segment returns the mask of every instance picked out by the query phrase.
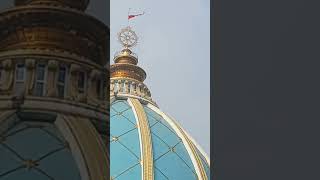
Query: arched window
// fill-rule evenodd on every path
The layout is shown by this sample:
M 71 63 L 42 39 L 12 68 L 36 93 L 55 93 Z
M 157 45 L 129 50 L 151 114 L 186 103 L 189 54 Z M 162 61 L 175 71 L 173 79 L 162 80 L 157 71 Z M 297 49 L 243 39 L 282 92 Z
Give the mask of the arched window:
M 35 84 L 34 95 L 39 96 L 43 96 L 45 95 L 46 85 L 45 87 L 46 83 L 46 71 L 47 73 L 46 69 L 46 65 L 44 64 L 37 64 L 36 73 L 36 80 Z
M 23 63 L 18 63 L 16 64 L 15 79 L 15 93 L 17 94 L 21 93 L 24 89 L 25 84 L 26 74 L 25 64 Z
M 78 73 L 78 92 L 81 94 L 85 93 L 86 81 L 86 76 L 85 72 L 82 72 L 82 71 Z

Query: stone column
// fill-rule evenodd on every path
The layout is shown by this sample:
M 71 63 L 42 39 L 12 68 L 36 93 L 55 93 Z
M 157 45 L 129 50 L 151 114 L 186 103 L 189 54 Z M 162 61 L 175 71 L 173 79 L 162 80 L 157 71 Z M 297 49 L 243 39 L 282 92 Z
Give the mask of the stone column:
M 79 71 L 81 67 L 80 66 L 76 64 L 72 64 L 70 68 L 70 72 L 68 78 L 68 83 L 69 81 L 68 85 L 67 98 L 71 100 L 73 100 L 77 99 L 78 90 L 77 87 L 78 80 L 77 77 Z
M 35 82 L 35 60 L 33 59 L 26 59 L 26 83 L 25 81 L 26 86 L 26 90 L 25 94 L 27 95 L 31 95 L 33 94 L 33 90 Z
M 9 94 L 12 89 L 13 85 L 14 77 L 14 71 L 13 64 L 11 59 L 7 59 L 7 60 L 2 61 L 3 71 L 3 82 L 0 88 L 1 92 L 1 94 Z
M 88 96 L 87 100 L 91 102 L 92 103 L 98 103 L 99 99 L 99 94 L 97 94 L 97 88 L 99 88 L 98 84 L 100 79 L 102 84 L 101 76 L 101 72 L 95 69 L 91 71 L 88 81 L 88 90 L 87 94 Z
M 48 63 L 48 68 L 47 83 L 47 96 L 52 97 L 56 97 L 57 95 L 57 76 L 58 62 L 54 60 L 50 60 Z

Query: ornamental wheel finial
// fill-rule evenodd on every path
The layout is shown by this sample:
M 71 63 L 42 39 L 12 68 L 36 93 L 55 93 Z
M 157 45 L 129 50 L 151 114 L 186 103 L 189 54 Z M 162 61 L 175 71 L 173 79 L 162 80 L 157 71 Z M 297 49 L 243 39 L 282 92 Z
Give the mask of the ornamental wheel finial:
M 132 30 L 130 26 L 127 27 L 121 30 L 118 34 L 118 39 L 122 45 L 126 48 L 130 48 L 135 46 L 136 45 L 138 41 L 138 37 L 134 31 Z

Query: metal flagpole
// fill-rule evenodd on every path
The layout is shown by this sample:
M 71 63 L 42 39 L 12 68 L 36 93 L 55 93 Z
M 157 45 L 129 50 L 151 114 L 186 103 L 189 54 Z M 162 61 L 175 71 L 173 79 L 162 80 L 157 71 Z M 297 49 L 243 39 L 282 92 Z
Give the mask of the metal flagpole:
M 127 25 L 129 28 L 129 16 L 131 7 L 130 9 L 129 7 L 127 18 Z

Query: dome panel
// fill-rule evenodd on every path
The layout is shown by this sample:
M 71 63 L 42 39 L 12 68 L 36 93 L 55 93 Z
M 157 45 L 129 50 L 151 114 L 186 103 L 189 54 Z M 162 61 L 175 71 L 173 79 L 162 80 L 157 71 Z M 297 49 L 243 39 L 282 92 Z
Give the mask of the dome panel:
M 52 136 L 48 134 L 43 130 L 40 128 L 36 128 L 36 125 L 29 125 L 31 124 L 26 125 L 26 123 L 21 123 L 17 126 L 16 130 L 9 134 L 7 134 L 6 140 L 6 144 L 13 149 L 14 149 L 18 152 L 17 153 L 24 157 L 28 159 L 35 158 L 41 158 L 44 154 L 44 153 L 52 151 L 61 148 L 63 148 L 64 145 L 60 143 L 57 143 L 56 139 Z M 36 151 L 35 152 L 35 147 L 31 146 L 33 141 L 29 141 L 36 137 L 37 137 L 37 142 L 42 146 L 38 146 Z
M 137 176 L 141 177 L 141 169 L 140 164 L 136 164 L 136 165 L 132 167 L 125 173 L 115 179 L 118 180 L 129 180 L 133 178 L 131 177 L 139 177 Z
M 110 160 L 112 168 L 111 170 L 110 168 L 110 173 L 114 176 L 111 176 L 115 179 L 128 172 L 130 169 L 138 164 L 139 164 L 139 160 L 136 156 L 136 155 L 131 152 L 126 146 L 124 146 L 120 143 L 114 143 L 110 144 L 110 150 L 112 153 L 110 156 Z M 133 176 L 133 177 L 137 177 L 138 178 L 137 176 Z
M 157 147 L 157 149 L 155 150 L 153 150 L 153 159 L 157 159 L 161 157 L 161 156 L 165 154 L 170 150 L 168 146 L 168 145 L 165 144 L 162 139 L 157 136 L 156 135 L 152 133 L 151 137 L 152 139 L 152 143 L 153 147 Z
M 14 123 L 9 123 L 8 129 L 4 130 L 0 135 L 0 154 L 1 163 L 0 170 L 0 179 L 31 179 L 35 180 L 58 179 L 64 180 L 71 179 L 75 180 L 80 179 L 80 174 L 70 150 L 67 141 L 63 139 L 60 133 L 53 124 L 45 122 L 35 122 L 28 119 L 21 119 L 16 116 L 16 120 L 9 121 Z
M 146 106 L 143 107 L 147 115 L 148 120 L 150 125 L 150 129 L 152 134 L 153 149 L 154 155 L 154 163 L 155 167 L 162 173 L 155 174 L 155 177 L 157 180 L 158 176 L 164 176 L 170 179 L 197 179 L 197 176 L 191 160 L 187 151 L 180 137 L 176 134 L 174 130 L 166 121 L 163 117 Z
M 129 179 L 141 179 L 141 167 L 140 162 L 141 158 L 140 147 L 139 135 L 134 114 L 131 107 L 129 105 L 125 100 L 116 100 L 111 105 L 110 112 L 111 116 L 110 121 L 110 163 L 111 161 L 110 169 L 111 179 L 128 179 L 127 177 L 131 177 Z
M 8 174 L 8 175 L 3 177 L 3 178 L 0 179 L 5 180 L 10 180 L 23 179 L 21 178 L 25 179 L 40 180 L 47 180 L 48 178 L 44 175 L 34 170 L 31 170 L 29 171 L 25 169 L 20 168 L 15 171 L 15 173 Z
M 111 164 L 110 171 L 112 180 L 127 179 L 148 180 L 152 177 L 155 180 L 175 180 L 179 179 L 190 180 L 207 180 L 209 177 L 209 163 L 206 164 L 205 157 L 200 153 L 184 131 L 175 121 L 166 115 L 154 105 L 141 100 L 140 101 L 134 98 L 129 98 L 123 97 L 119 98 L 115 97 L 111 102 L 111 109 L 110 129 L 111 135 L 110 142 L 110 158 Z M 146 166 L 152 168 L 152 176 L 145 171 Z M 148 140 L 144 139 L 146 136 Z M 148 149 L 145 148 L 147 144 Z
M 169 151 L 167 154 L 155 161 L 155 167 L 156 167 L 164 174 L 168 177 L 169 180 L 185 179 L 186 180 L 195 180 L 197 179 L 196 174 L 192 172 L 188 166 L 184 163 L 178 155 L 174 152 Z M 157 179 L 157 177 L 154 178 Z
M 62 173 L 66 167 L 64 166 L 58 165 L 60 166 L 55 166 L 51 163 L 55 161 L 62 162 L 63 162 L 66 164 L 72 164 L 74 160 L 73 159 L 68 153 L 68 150 L 66 149 L 62 149 L 62 150 L 50 156 L 43 160 L 39 167 L 41 169 L 49 175 L 51 174 L 55 174 L 55 179 L 59 179 L 62 180 L 66 179 L 66 180 L 75 178 L 73 174 L 66 173 Z M 68 169 L 68 171 L 73 172 L 77 172 L 78 170 L 76 166 L 69 166 Z M 79 179 L 80 179 L 80 177 L 76 177 Z
M 4 163 L 0 163 L 0 172 L 7 172 L 20 166 L 21 164 L 18 157 L 14 156 L 13 152 L 6 148 L 2 145 L 0 145 L 0 157 L 1 161 L 6 162 L 4 165 Z

